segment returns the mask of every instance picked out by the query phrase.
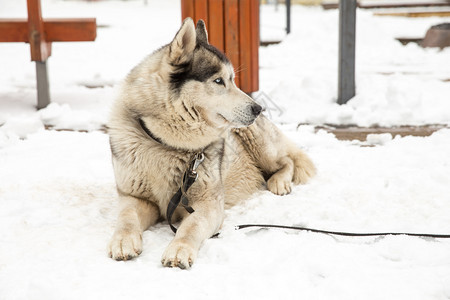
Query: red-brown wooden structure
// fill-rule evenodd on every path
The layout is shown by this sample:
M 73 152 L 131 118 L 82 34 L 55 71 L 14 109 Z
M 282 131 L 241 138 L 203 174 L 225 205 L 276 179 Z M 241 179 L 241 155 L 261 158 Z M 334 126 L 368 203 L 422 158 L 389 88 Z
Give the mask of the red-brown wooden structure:
M 42 16 L 40 0 L 27 0 L 28 19 L 0 19 L 0 42 L 24 42 L 30 44 L 31 60 L 36 62 L 38 98 L 38 109 L 42 108 L 48 105 L 50 101 L 46 61 L 51 54 L 51 42 L 58 42 L 87 41 L 94 41 L 96 37 L 96 18 L 58 19 L 43 19 Z
M 259 34 L 259 0 L 181 0 L 182 18 L 190 17 L 196 22 L 200 19 L 204 19 L 208 32 L 209 43 L 225 53 L 232 63 L 236 70 L 236 83 L 244 92 L 249 93 L 259 90 L 259 64 L 258 60 Z

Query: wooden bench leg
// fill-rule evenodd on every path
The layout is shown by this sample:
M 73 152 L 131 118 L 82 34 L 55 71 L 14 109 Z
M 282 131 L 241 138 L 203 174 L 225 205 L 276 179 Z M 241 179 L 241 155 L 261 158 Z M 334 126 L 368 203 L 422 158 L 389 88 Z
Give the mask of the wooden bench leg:
M 45 108 L 50 102 L 49 84 L 48 77 L 47 66 L 47 62 L 45 61 L 36 61 L 36 67 L 37 89 L 37 93 L 38 99 L 37 108 L 40 109 Z

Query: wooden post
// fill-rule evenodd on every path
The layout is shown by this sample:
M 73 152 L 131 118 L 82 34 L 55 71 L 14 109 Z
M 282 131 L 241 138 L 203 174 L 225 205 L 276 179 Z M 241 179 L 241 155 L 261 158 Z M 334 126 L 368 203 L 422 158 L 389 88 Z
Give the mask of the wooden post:
M 208 32 L 209 43 L 213 45 L 218 49 L 223 52 L 225 48 L 225 41 L 224 34 L 225 36 L 224 23 L 224 6 L 222 1 L 216 1 L 209 1 L 208 4 L 209 13 L 208 11 L 210 21 L 207 28 Z M 189 12 L 186 12 L 186 15 L 189 16 Z M 185 0 L 181 3 L 186 2 Z
M 251 20 L 251 26 L 252 30 L 251 37 L 252 41 L 251 56 L 252 57 L 250 71 L 251 69 L 251 88 L 247 89 L 243 89 L 244 92 L 249 93 L 254 92 L 259 90 L 259 57 L 260 35 L 260 7 L 259 0 L 251 0 L 251 13 L 252 11 Z
M 353 97 L 355 96 L 355 41 L 356 19 L 356 12 L 357 0 L 340 0 L 339 9 L 339 50 L 338 73 L 338 104 L 344 104 Z
M 51 44 L 46 42 L 44 27 L 41 10 L 41 5 L 40 0 L 27 0 L 28 18 L 28 29 L 29 39 L 31 54 L 31 61 L 45 61 L 51 54 Z

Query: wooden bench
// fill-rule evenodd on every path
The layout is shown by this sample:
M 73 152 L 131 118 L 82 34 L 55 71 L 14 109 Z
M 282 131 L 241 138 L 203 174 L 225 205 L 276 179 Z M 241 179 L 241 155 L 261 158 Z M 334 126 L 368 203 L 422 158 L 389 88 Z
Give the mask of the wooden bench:
M 38 99 L 37 107 L 40 109 L 46 107 L 50 102 L 49 86 L 46 61 L 51 54 L 51 42 L 95 41 L 96 35 L 96 18 L 60 19 L 43 19 L 42 17 L 40 0 L 27 0 L 28 19 L 0 19 L 0 42 L 24 42 L 30 44 L 31 60 L 36 62 L 37 91 Z
M 259 90 L 259 64 L 258 60 L 259 46 L 259 0 L 181 0 L 182 18 L 190 17 L 196 22 L 200 19 L 204 19 L 208 32 L 209 42 L 217 48 L 225 53 L 232 63 L 235 68 L 236 76 L 236 83 L 244 92 L 249 93 L 254 92 Z

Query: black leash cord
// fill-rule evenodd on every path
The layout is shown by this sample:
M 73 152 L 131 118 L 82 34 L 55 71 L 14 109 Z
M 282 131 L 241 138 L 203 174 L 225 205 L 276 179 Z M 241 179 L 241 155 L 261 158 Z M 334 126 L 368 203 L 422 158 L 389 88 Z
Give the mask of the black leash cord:
M 195 181 L 197 177 L 190 176 L 190 175 L 186 173 L 182 176 L 184 177 L 182 186 L 171 199 L 168 205 L 166 216 L 167 220 L 172 231 L 175 233 L 177 232 L 177 228 L 173 226 L 172 221 L 172 217 L 175 210 L 178 206 L 181 201 L 184 207 L 189 213 L 193 213 L 194 211 L 192 207 L 188 205 L 183 203 L 186 196 L 184 194 L 191 186 Z
M 287 229 L 308 231 L 318 233 L 335 235 L 346 236 L 358 237 L 365 236 L 377 236 L 398 235 L 402 235 L 420 237 L 443 238 L 450 238 L 450 234 L 444 234 L 410 233 L 389 232 L 381 233 L 359 233 L 343 232 L 329 231 L 310 228 L 304 227 L 290 226 L 278 225 L 256 224 L 247 224 L 245 225 L 239 225 L 234 228 L 237 230 L 253 227 L 266 228 L 276 228 Z
M 172 231 L 175 233 L 177 232 L 177 228 L 173 226 L 172 221 L 172 217 L 175 210 L 181 202 L 181 204 L 189 213 L 193 213 L 194 209 L 189 205 L 189 200 L 187 197 L 186 193 L 194 182 L 198 179 L 198 175 L 196 171 L 198 167 L 203 161 L 205 157 L 204 152 L 200 152 L 195 154 L 190 163 L 187 169 L 183 175 L 182 180 L 181 186 L 171 199 L 168 204 L 166 215 L 167 220 Z

